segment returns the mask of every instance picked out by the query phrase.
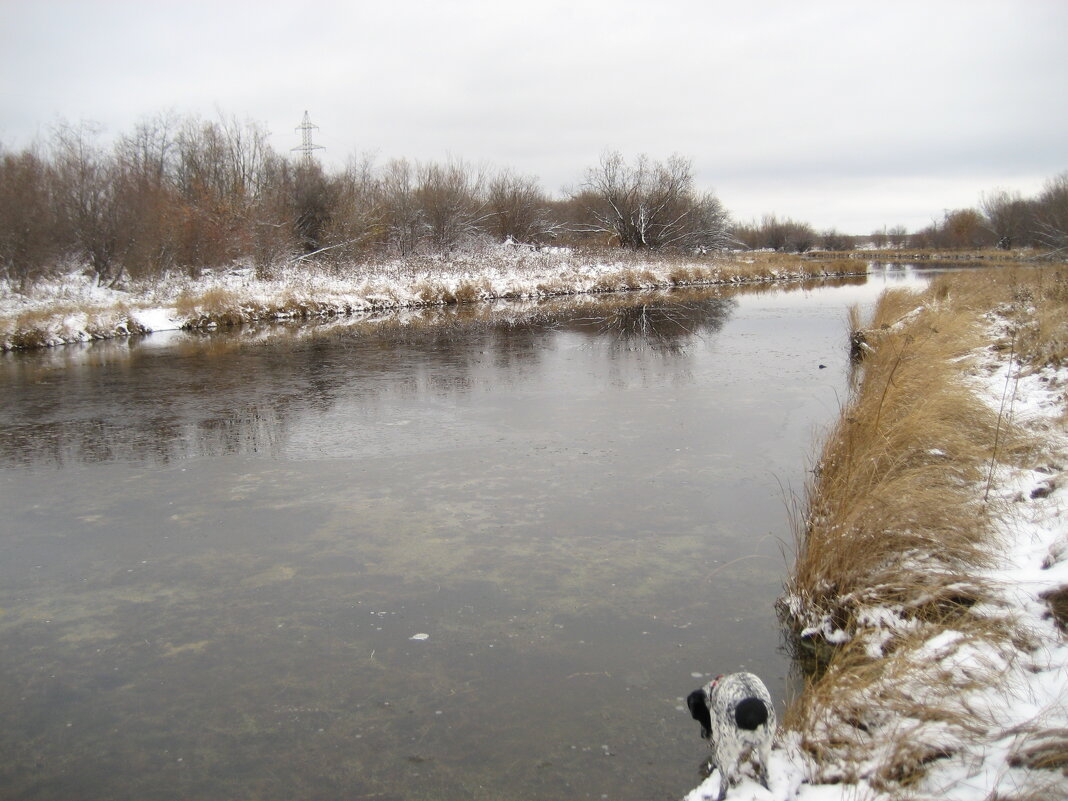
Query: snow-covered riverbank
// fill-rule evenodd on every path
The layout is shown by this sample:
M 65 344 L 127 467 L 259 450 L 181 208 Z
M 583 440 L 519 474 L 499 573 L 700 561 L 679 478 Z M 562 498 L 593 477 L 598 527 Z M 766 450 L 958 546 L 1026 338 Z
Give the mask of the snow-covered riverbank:
M 417 258 L 343 270 L 298 263 L 260 276 L 252 267 L 239 267 L 207 272 L 196 278 L 173 276 L 150 283 L 111 288 L 98 286 L 79 272 L 34 285 L 25 295 L 0 284 L 0 350 L 47 346 L 176 329 L 206 329 L 224 325 L 270 320 L 318 318 L 495 299 L 532 299 L 555 296 L 701 284 L 780 280 L 863 273 L 867 264 L 841 260 L 835 262 L 755 260 L 747 257 L 688 259 L 607 251 L 583 253 L 561 248 L 540 250 L 504 245 L 481 252 Z
M 1064 487 L 1068 455 L 1068 369 L 1021 364 L 1013 347 L 985 347 L 969 355 L 966 375 L 976 395 L 989 406 L 1003 428 L 1016 427 L 1020 446 L 1012 456 L 999 457 L 974 489 L 974 504 L 988 509 L 993 526 L 988 565 L 973 577 L 984 593 L 976 605 L 949 613 L 945 623 L 911 617 L 907 605 L 866 606 L 855 613 L 861 624 L 828 618 L 815 627 L 819 638 L 853 649 L 851 657 L 832 661 L 834 696 L 810 700 L 801 716 L 785 726 L 772 760 L 769 791 L 748 779 L 727 796 L 736 801 L 825 801 L 851 799 L 946 799 L 964 801 L 1068 798 L 1068 647 L 1063 629 L 1068 582 L 1068 490 Z M 1017 329 L 993 314 L 987 316 L 989 342 L 1016 342 Z M 718 773 L 688 794 L 687 801 L 717 797 Z M 787 597 L 784 601 L 802 606 L 804 599 Z

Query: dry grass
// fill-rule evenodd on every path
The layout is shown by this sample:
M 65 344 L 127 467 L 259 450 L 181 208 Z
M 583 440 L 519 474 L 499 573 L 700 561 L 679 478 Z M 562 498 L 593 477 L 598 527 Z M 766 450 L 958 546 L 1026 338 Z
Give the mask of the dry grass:
M 185 290 L 180 293 L 176 301 L 176 309 L 179 316 L 190 319 L 206 318 L 217 319 L 234 314 L 236 309 L 240 308 L 240 299 L 238 293 L 228 288 L 217 286 L 198 291 L 192 290 Z
M 813 781 L 857 783 L 862 778 L 875 793 L 905 798 L 931 765 L 963 749 L 983 749 L 994 724 L 968 705 L 969 692 L 995 686 L 1015 654 L 1037 646 L 1009 620 L 974 613 L 976 602 L 994 599 L 995 589 L 975 577 L 991 559 L 996 506 L 984 501 L 994 462 L 1035 460 L 1035 444 L 1013 427 L 1008 410 L 994 411 L 969 390 L 969 374 L 978 369 L 975 356 L 990 347 L 1029 369 L 1063 364 L 1068 301 L 1063 268 L 970 271 L 941 276 L 921 295 L 895 291 L 885 294 L 868 324 L 855 309 L 849 319 L 851 342 L 863 341 L 857 387 L 822 450 L 798 528 L 798 557 L 779 608 L 795 633 L 804 632 L 823 660 L 784 718 L 813 762 Z M 1010 766 L 1048 773 L 1068 767 L 1068 734 L 1038 724 L 1021 733 Z M 949 632 L 955 648 L 969 651 L 966 660 L 929 653 L 931 639 Z M 1068 587 L 1044 598 L 1061 627 L 1068 616 Z M 990 325 L 1001 325 L 999 340 L 990 343 Z M 1044 779 L 1033 779 L 1040 798 Z
M 973 356 L 988 345 L 992 310 L 1007 322 L 1003 338 L 992 346 L 1031 366 L 1061 365 L 1068 336 L 1068 280 L 1063 269 L 1050 267 L 971 271 L 940 276 L 923 295 L 899 290 L 885 293 L 866 326 L 855 309 L 849 319 L 851 347 L 863 355 L 857 388 L 824 446 L 806 498 L 806 513 L 798 523 L 798 557 L 788 582 L 784 613 L 797 632 L 821 626 L 849 630 L 861 625 L 866 608 L 891 605 L 907 618 L 929 618 L 967 609 L 987 593 L 972 576 L 991 559 L 992 506 L 977 501 L 977 491 L 989 478 L 991 464 L 1018 457 L 1031 446 L 1006 415 L 995 412 L 969 389 L 969 373 L 975 369 Z
M 1060 367 L 1068 363 L 1068 267 L 1051 265 L 1046 267 L 1020 267 L 983 271 L 976 276 L 979 280 L 966 281 L 953 274 L 942 275 L 934 282 L 933 291 L 944 293 L 953 292 L 956 306 L 973 314 L 982 315 L 994 310 L 1009 323 L 1001 347 L 1012 347 L 1024 361 L 1035 367 L 1048 366 Z
M 109 338 L 119 335 L 143 332 L 131 318 L 130 308 L 124 302 L 109 306 L 92 303 L 63 302 L 39 308 L 25 310 L 6 318 L 0 316 L 0 342 L 4 343 L 0 349 L 20 349 L 50 346 L 56 344 L 56 330 L 69 341 L 83 341 Z
M 1026 767 L 1036 770 L 1044 770 L 1059 771 L 1068 776 L 1068 729 L 1061 728 L 1055 729 L 1032 728 L 1020 733 L 1022 737 L 1014 753 L 1010 758 L 1010 764 L 1016 767 Z
M 1058 589 L 1044 593 L 1041 597 L 1046 603 L 1050 610 L 1050 614 L 1062 632 L 1068 633 L 1068 586 L 1063 586 Z
M 865 259 L 878 262 L 899 262 L 936 263 L 945 262 L 958 265 L 976 265 L 1008 267 L 1034 262 L 1047 257 L 1046 252 L 1029 249 L 1001 250 L 997 248 L 947 249 L 900 248 L 895 249 L 859 250 L 848 252 L 842 255 L 849 258 Z
M 982 343 L 979 329 L 970 317 L 932 299 L 899 290 L 885 294 L 863 338 L 871 349 L 862 363 L 860 384 L 820 454 L 816 476 L 807 492 L 807 514 L 800 524 L 798 556 L 787 586 L 788 593 L 803 604 L 804 612 L 791 621 L 799 631 L 829 621 L 836 630 L 855 628 L 868 608 L 891 606 L 907 617 L 935 618 L 971 605 L 985 595 L 984 588 L 971 577 L 975 567 L 988 563 L 990 524 L 987 511 L 975 503 L 975 487 L 992 452 L 998 418 L 965 385 L 962 359 Z M 850 327 L 860 330 L 855 314 Z
M 969 692 L 988 687 L 1005 669 L 1011 654 L 1004 646 L 1005 633 L 1000 623 L 972 619 L 957 636 L 932 650 L 929 640 L 935 632 L 933 627 L 903 635 L 889 644 L 887 656 L 874 659 L 857 640 L 842 647 L 828 670 L 817 680 L 811 680 L 797 701 L 787 711 L 783 727 L 799 733 L 799 745 L 817 768 L 811 780 L 821 783 L 855 783 L 863 779 L 876 791 L 900 791 L 923 777 L 931 764 L 985 740 L 992 722 L 984 713 L 968 704 Z

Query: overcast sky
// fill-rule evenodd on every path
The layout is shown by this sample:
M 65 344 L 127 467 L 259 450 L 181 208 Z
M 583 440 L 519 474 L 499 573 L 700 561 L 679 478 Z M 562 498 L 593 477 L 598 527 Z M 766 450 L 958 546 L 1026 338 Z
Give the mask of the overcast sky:
M 301 143 L 295 128 L 309 110 L 325 165 L 340 168 L 355 154 L 437 161 L 452 157 L 536 175 L 551 194 L 577 184 L 606 148 L 663 159 L 675 152 L 692 159 L 699 187 L 715 191 L 737 219 L 746 221 L 770 212 L 855 234 L 901 224 L 915 231 L 951 208 L 976 206 L 981 193 L 998 187 L 1036 195 L 1045 180 L 1068 169 L 1068 0 L 896 0 L 833 2 L 785 0 L 566 0 L 469 2 L 392 0 L 230 2 L 0 0 L 0 145 L 13 150 L 46 139 L 57 121 L 96 121 L 110 137 L 130 131 L 139 120 L 163 112 L 255 120 L 268 128 L 273 148 L 284 152 Z

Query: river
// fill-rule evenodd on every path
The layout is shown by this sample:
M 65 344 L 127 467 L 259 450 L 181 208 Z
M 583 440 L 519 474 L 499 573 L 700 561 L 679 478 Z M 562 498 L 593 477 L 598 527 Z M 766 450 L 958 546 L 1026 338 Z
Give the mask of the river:
M 793 548 L 788 507 L 802 491 L 820 431 L 834 420 L 848 391 L 847 306 L 872 301 L 884 285 L 916 281 L 911 272 L 889 271 L 864 279 L 751 291 L 704 289 L 417 312 L 393 318 L 150 337 L 2 356 L 0 375 L 0 796 L 12 799 L 151 801 L 159 799 L 671 799 L 694 787 L 706 748 L 681 699 L 710 675 L 746 668 L 763 676 L 781 709 L 796 679 L 772 609 Z

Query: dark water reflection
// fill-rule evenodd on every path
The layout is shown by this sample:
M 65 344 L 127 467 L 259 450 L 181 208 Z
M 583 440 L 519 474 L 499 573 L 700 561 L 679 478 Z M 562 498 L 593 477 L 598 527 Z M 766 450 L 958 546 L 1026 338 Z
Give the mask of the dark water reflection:
M 693 786 L 703 746 L 680 703 L 702 674 L 748 667 L 765 675 L 776 698 L 784 698 L 790 674 L 771 607 L 781 585 L 789 536 L 782 486 L 799 491 L 816 430 L 833 418 L 847 382 L 844 307 L 877 293 L 875 281 L 730 296 L 712 291 L 611 296 L 600 300 L 420 313 L 384 321 L 344 321 L 290 330 L 274 327 L 207 336 L 180 335 L 4 357 L 0 367 L 0 782 L 6 799 L 672 798 Z

